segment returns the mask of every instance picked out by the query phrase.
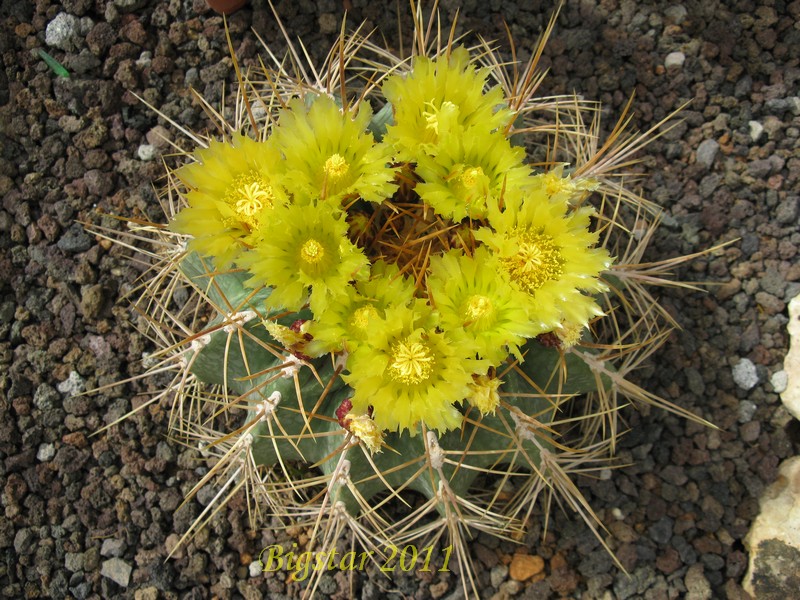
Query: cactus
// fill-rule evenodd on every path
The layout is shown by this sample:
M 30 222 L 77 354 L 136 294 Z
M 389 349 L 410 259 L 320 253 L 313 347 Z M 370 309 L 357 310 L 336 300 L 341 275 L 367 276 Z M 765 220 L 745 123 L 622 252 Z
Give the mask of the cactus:
M 221 126 L 223 141 L 193 139 L 202 147 L 187 155 L 188 165 L 170 172 L 165 197 L 170 226 L 139 223 L 130 237 L 154 240 L 153 265 L 136 303 L 146 329 L 159 344 L 150 372 L 173 371 L 173 381 L 157 399 L 173 397 L 173 435 L 215 456 L 213 467 L 192 492 L 215 480 L 220 502 L 246 491 L 254 527 L 270 516 L 314 527 L 307 550 L 330 551 L 348 529 L 353 543 L 382 553 L 387 547 L 445 539 L 452 546 L 466 593 L 478 595 L 465 541 L 474 530 L 519 540 L 536 498 L 556 493 L 597 532 L 598 522 L 569 475 L 599 469 L 613 454 L 621 400 L 653 404 L 693 417 L 635 385 L 627 376 L 658 347 L 674 324 L 646 287 L 670 284 L 665 275 L 685 258 L 642 264 L 642 255 L 659 222 L 658 208 L 624 187 L 625 164 L 655 133 L 626 137 L 621 122 L 603 145 L 592 105 L 576 97 L 538 99 L 536 62 L 555 22 L 553 18 L 525 70 L 508 73 L 487 43 L 470 52 L 445 39 L 433 39 L 420 11 L 415 12 L 415 63 L 406 63 L 357 34 L 342 37 L 328 57 L 326 78 L 311 83 L 281 67 L 261 73 L 265 81 L 240 74 L 235 115 Z M 348 96 L 346 76 L 368 74 L 366 87 Z M 184 541 L 215 513 L 212 504 L 184 536 Z M 391 501 L 406 514 L 397 522 L 384 514 Z M 460 96 L 441 83 L 448 78 L 461 78 Z M 313 595 L 320 572 L 315 571 L 304 592 Z M 385 101 L 374 115 L 367 107 L 371 98 Z M 177 290 L 188 290 L 189 301 L 179 301 Z M 477 69 L 475 55 L 491 67 Z M 488 89 L 489 74 L 501 85 Z

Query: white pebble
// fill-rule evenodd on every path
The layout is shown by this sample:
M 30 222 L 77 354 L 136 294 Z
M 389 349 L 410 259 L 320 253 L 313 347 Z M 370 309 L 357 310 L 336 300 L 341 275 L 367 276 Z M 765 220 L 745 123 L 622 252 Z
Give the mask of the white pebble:
M 250 577 L 256 577 L 262 572 L 263 568 L 263 564 L 259 561 L 254 561 L 250 563 L 248 570 Z
M 779 370 L 772 375 L 770 382 L 772 386 L 775 393 L 781 394 L 787 389 L 788 385 L 788 372 L 784 370 Z
M 137 154 L 140 160 L 145 161 L 150 161 L 154 159 L 156 155 L 156 149 L 154 145 L 148 144 L 143 144 L 138 147 Z
M 742 358 L 732 369 L 732 375 L 735 383 L 743 390 L 751 390 L 758 382 L 758 376 L 755 364 L 750 360 L 746 358 Z
M 685 55 L 681 52 L 677 51 L 678 52 L 671 52 L 666 56 L 664 64 L 667 69 L 674 67 L 678 68 L 682 67 L 686 59 Z
M 761 136 L 764 130 L 763 125 L 757 121 L 749 121 L 749 133 L 750 137 L 753 142 L 757 142 Z
M 76 35 L 79 27 L 79 20 L 74 16 L 64 12 L 60 13 L 47 25 L 45 35 L 45 43 L 49 46 L 54 46 L 66 51 L 70 51 L 74 48 L 73 39 Z
M 70 397 L 81 393 L 85 388 L 85 383 L 82 377 L 75 371 L 71 371 L 67 380 L 60 383 L 56 386 L 58 391 Z
M 50 443 L 44 443 L 39 446 L 37 454 L 37 459 L 41 462 L 48 462 L 54 457 L 55 453 L 55 448 L 54 444 Z

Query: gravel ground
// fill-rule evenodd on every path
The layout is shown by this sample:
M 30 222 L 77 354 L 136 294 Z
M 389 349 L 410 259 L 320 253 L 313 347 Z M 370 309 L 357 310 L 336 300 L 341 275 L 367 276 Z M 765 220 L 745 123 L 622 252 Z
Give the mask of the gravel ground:
M 131 384 L 101 395 L 75 397 L 74 393 L 139 373 L 148 342 L 134 332 L 126 302 L 119 300 L 139 272 L 121 249 L 85 233 L 80 221 L 119 227 L 103 213 L 160 217 L 153 189 L 163 171 L 158 155 L 168 149 L 160 134 L 176 137 L 136 96 L 143 97 L 186 126 L 202 130 L 206 121 L 186 89 L 192 85 L 214 102 L 231 71 L 221 19 L 207 10 L 202 0 L 72 0 L 1 1 L 0 8 L 0 194 L 0 474 L 4 519 L 0 520 L 0 595 L 4 597 L 278 598 L 297 594 L 283 577 L 251 577 L 247 566 L 275 537 L 267 530 L 249 534 L 241 501 L 228 506 L 205 534 L 167 561 L 166 554 L 208 498 L 204 495 L 175 511 L 202 471 L 197 455 L 165 440 L 166 411 L 156 406 L 98 437 L 90 434 L 143 401 L 145 388 Z M 578 92 L 604 103 L 609 125 L 635 89 L 637 128 L 645 129 L 688 101 L 683 123 L 648 148 L 644 191 L 666 209 L 665 226 L 648 257 L 653 260 L 696 251 L 738 238 L 736 243 L 678 273 L 687 280 L 721 282 L 707 293 L 667 289 L 660 298 L 682 326 L 640 375 L 644 386 L 715 423 L 720 430 L 705 429 L 660 411 L 630 412 L 619 456 L 631 465 L 602 480 L 579 482 L 610 530 L 608 541 L 631 576 L 621 573 L 581 521 L 556 509 L 544 540 L 537 520 L 521 551 L 544 559 L 538 581 L 516 581 L 508 565 L 518 546 L 482 536 L 472 546 L 483 598 L 739 598 L 747 559 L 743 539 L 758 510 L 758 498 L 784 458 L 800 453 L 800 429 L 781 407 L 773 378 L 786 351 L 786 302 L 800 291 L 798 211 L 800 114 L 800 1 L 677 2 L 568 0 L 544 59 L 551 69 L 544 92 Z M 501 41 L 505 19 L 525 56 L 554 6 L 492 0 L 461 3 L 461 27 Z M 322 579 L 322 593 L 333 598 L 458 598 L 456 576 L 345 579 L 341 574 Z M 276 3 L 288 29 L 318 57 L 331 46 L 343 13 L 341 2 L 324 0 Z M 237 56 L 253 65 L 259 45 L 250 27 L 281 50 L 279 28 L 262 0 L 229 19 Z M 385 3 L 353 0 L 351 24 L 365 20 L 394 44 L 398 24 Z M 72 73 L 69 79 L 56 77 L 36 52 L 45 48 Z M 444 0 L 441 6 L 449 22 L 460 3 Z

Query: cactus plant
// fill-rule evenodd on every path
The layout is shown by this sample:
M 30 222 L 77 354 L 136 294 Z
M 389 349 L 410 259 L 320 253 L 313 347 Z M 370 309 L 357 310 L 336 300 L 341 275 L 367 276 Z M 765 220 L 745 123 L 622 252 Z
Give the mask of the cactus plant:
M 174 372 L 173 381 L 156 400 L 173 397 L 172 434 L 214 456 L 213 467 L 193 489 L 215 482 L 221 503 L 244 489 L 254 526 L 270 515 L 313 528 L 306 550 L 330 551 L 348 530 L 351 541 L 384 557 L 387 548 L 419 542 L 450 544 L 468 594 L 478 595 L 465 539 L 476 530 L 518 540 L 538 496 L 554 496 L 581 515 L 597 534 L 599 523 L 569 476 L 598 469 L 613 455 L 619 410 L 624 401 L 651 403 L 694 418 L 632 383 L 627 376 L 659 346 L 673 323 L 646 287 L 667 284 L 666 273 L 685 258 L 642 264 L 642 255 L 659 222 L 658 208 L 623 186 L 631 156 L 653 138 L 655 129 L 639 136 L 623 134 L 625 117 L 602 145 L 596 106 L 575 96 L 538 98 L 537 60 L 554 24 L 552 19 L 527 67 L 507 66 L 487 42 L 469 49 L 436 35 L 416 8 L 413 60 L 402 60 L 357 33 L 341 36 L 316 80 L 285 70 L 281 61 L 259 73 L 241 74 L 235 111 L 228 121 L 218 112 L 221 140 L 192 135 L 185 166 L 169 171 L 163 198 L 169 224 L 135 224 L 132 239 L 153 241 L 152 265 L 136 303 L 146 330 L 160 345 L 149 372 Z M 320 571 L 314 571 L 304 590 L 313 595 Z M 197 520 L 198 527 L 219 508 L 212 503 Z M 290 41 L 294 65 L 302 64 Z M 387 517 L 389 505 L 402 518 Z

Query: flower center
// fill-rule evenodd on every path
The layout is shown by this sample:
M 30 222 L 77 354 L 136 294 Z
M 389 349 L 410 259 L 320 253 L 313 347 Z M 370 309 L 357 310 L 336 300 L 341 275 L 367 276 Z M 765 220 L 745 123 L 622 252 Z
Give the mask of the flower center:
M 475 294 L 468 299 L 465 308 L 465 313 L 469 322 L 473 322 L 489 315 L 493 312 L 493 306 L 491 300 L 486 296 Z
M 460 183 L 467 189 L 473 189 L 477 185 L 484 174 L 481 167 L 470 167 L 465 169 L 464 169 L 459 178 Z
M 274 197 L 273 189 L 265 182 L 263 178 L 253 170 L 236 178 L 226 194 L 226 200 L 234 209 L 241 222 L 245 223 L 252 229 L 258 225 L 258 216 L 264 208 L 272 208 Z
M 362 332 L 366 332 L 372 318 L 378 316 L 377 311 L 372 304 L 368 304 L 354 311 L 354 312 L 350 322 L 351 325 Z
M 318 241 L 310 237 L 302 246 L 300 252 L 301 258 L 307 263 L 312 264 L 316 264 L 324 258 L 325 254 L 325 250 L 322 244 Z
M 422 115 L 425 120 L 426 124 L 425 126 L 427 130 L 431 130 L 437 137 L 439 134 L 439 116 L 442 112 L 451 113 L 456 107 L 454 103 L 447 101 L 442 102 L 441 108 L 437 109 L 433 101 L 429 101 L 424 104 L 430 107 L 431 111 L 423 111 Z
M 527 292 L 532 294 L 548 281 L 559 279 L 563 273 L 564 260 L 558 247 L 551 236 L 541 233 L 534 233 L 530 231 L 525 231 L 518 236 L 518 250 L 516 254 L 503 260 L 503 265 L 513 281 L 514 281 Z
M 490 378 L 485 375 L 480 375 L 474 379 L 469 388 L 467 399 L 485 415 L 490 413 L 494 414 L 495 410 L 500 403 L 500 399 L 498 389 L 502 382 L 495 378 Z
M 337 153 L 335 153 L 326 160 L 324 167 L 324 171 L 329 180 L 335 181 L 339 179 L 347 173 L 349 166 L 344 157 Z
M 430 350 L 425 344 L 415 341 L 406 341 L 396 343 L 392 350 L 392 357 L 389 368 L 391 376 L 395 380 L 408 385 L 421 383 L 430 377 L 435 361 Z
M 564 191 L 570 193 L 574 191 L 575 186 L 570 179 L 560 176 L 556 173 L 551 171 L 544 175 L 545 183 L 545 189 L 548 196 L 552 197 Z

